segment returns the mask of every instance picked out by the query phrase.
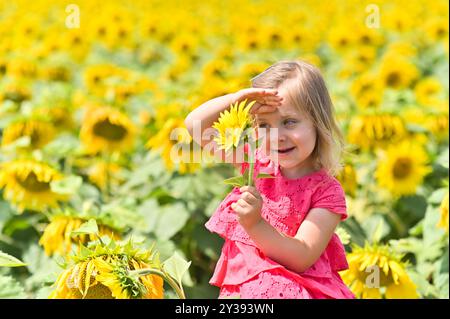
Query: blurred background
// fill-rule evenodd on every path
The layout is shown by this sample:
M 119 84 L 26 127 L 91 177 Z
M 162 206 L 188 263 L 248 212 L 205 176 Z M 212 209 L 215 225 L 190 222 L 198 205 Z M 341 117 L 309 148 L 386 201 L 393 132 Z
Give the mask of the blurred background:
M 76 250 L 78 241 L 69 234 L 89 218 L 95 218 L 101 232 L 120 238 L 142 238 L 145 248 L 155 244 L 163 260 L 176 251 L 192 263 L 183 281 L 187 298 L 217 298 L 219 289 L 208 284 L 221 249 L 222 238 L 205 230 L 204 225 L 231 188 L 222 182 L 235 173 L 225 164 L 173 162 L 169 153 L 177 142 L 193 148 L 192 140 L 185 134 L 172 141 L 169 137 L 173 128 L 182 127 L 184 118 L 192 109 L 209 99 L 250 86 L 250 79 L 278 60 L 303 59 L 319 67 L 325 77 L 348 148 L 343 171 L 337 177 L 345 188 L 349 217 L 337 231 L 346 248 L 350 269 L 341 275 L 359 298 L 448 298 L 448 162 L 449 82 L 448 2 L 444 1 L 255 1 L 177 1 L 42 1 L 0 0 L 0 250 L 25 262 L 28 266 L 15 268 L 0 267 L 0 298 L 47 298 L 61 269 L 59 263 Z M 367 285 L 367 265 L 378 265 L 381 276 L 376 287 Z M 175 295 L 168 288 L 164 297 L 171 298 Z

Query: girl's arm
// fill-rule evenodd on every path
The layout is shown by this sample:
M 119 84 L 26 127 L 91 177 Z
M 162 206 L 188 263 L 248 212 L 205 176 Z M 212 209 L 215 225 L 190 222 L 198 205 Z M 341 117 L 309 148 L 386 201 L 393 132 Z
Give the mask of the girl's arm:
M 256 244 L 264 254 L 275 261 L 296 272 L 300 273 L 305 271 L 314 264 L 326 248 L 337 226 L 341 219 L 341 215 L 332 212 L 324 208 L 311 208 L 294 237 L 287 236 L 281 233 L 263 218 L 262 219 L 261 213 L 263 205 L 263 198 L 255 186 L 244 186 L 240 188 L 241 194 L 240 198 L 235 202 L 231 204 L 231 208 L 236 212 L 238 221 Z
M 210 149 L 212 154 L 224 161 L 225 159 L 225 152 L 217 149 L 216 144 L 213 140 L 213 131 L 212 126 L 222 112 L 229 108 L 231 104 L 242 101 L 246 99 L 256 101 L 251 110 L 251 114 L 273 111 L 281 104 L 282 98 L 278 96 L 276 90 L 255 88 L 249 88 L 212 99 L 204 103 L 189 113 L 184 122 L 189 133 L 195 142 L 199 144 L 202 148 L 209 145 L 208 149 Z
M 312 208 L 300 227 L 295 237 L 290 237 L 282 234 L 262 218 L 256 223 L 248 227 L 243 225 L 249 235 L 266 256 L 294 271 L 300 273 L 305 271 L 317 261 L 327 246 L 336 228 L 340 221 L 340 215 L 331 212 L 326 209 L 320 208 Z

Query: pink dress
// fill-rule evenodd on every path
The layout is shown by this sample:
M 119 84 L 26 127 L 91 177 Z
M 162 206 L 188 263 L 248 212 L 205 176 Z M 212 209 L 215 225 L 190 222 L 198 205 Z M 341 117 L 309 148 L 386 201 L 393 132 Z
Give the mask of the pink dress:
M 229 206 L 240 198 L 240 189 L 236 187 L 226 197 L 212 216 L 205 225 L 208 230 L 216 233 L 225 239 L 224 245 L 213 275 L 209 283 L 221 288 L 219 298 L 229 298 L 238 297 L 244 299 L 281 299 L 354 298 L 354 296 L 342 280 L 338 272 L 348 268 L 344 248 L 338 236 L 334 234 L 325 250 L 319 258 L 309 269 L 302 273 L 297 273 L 288 269 L 264 255 L 238 222 L 235 213 Z M 262 157 L 257 150 L 255 164 L 255 177 L 260 172 L 274 175 L 275 179 L 255 179 L 255 184 L 263 199 L 262 217 L 279 231 L 293 238 L 311 208 L 317 207 L 324 208 L 341 215 L 341 221 L 347 217 L 344 191 L 338 181 L 333 177 L 327 174 L 323 169 L 297 179 L 288 179 L 282 176 L 280 169 L 266 157 Z M 245 163 L 242 168 L 242 172 L 249 165 Z

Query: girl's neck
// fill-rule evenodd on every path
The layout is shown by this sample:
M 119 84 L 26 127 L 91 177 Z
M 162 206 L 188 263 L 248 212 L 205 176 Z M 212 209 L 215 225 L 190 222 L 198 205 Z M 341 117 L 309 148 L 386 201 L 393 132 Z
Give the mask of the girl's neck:
M 305 162 L 291 168 L 284 168 L 280 166 L 280 169 L 281 173 L 285 178 L 290 179 L 297 179 L 310 174 L 318 170 L 309 162 Z

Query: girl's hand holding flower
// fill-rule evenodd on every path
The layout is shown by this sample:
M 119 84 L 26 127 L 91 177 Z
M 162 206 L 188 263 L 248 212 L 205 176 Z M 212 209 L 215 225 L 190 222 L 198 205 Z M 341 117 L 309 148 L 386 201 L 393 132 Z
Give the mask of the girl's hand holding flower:
M 240 224 L 246 229 L 250 229 L 261 221 L 262 221 L 261 212 L 263 200 L 260 194 L 256 188 L 252 186 L 244 186 L 240 188 L 241 195 L 240 199 L 236 202 L 231 204 L 231 208 L 237 213 L 237 218 Z

